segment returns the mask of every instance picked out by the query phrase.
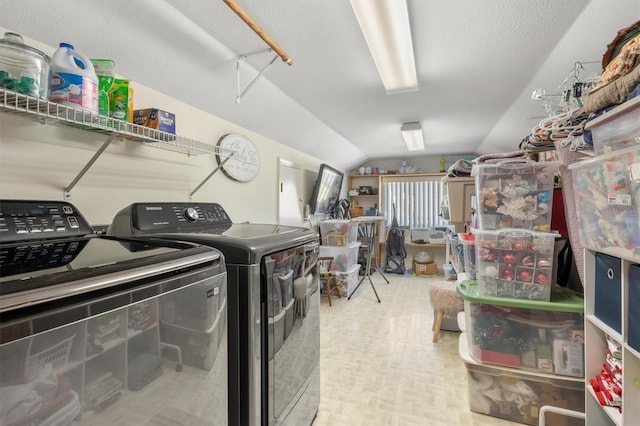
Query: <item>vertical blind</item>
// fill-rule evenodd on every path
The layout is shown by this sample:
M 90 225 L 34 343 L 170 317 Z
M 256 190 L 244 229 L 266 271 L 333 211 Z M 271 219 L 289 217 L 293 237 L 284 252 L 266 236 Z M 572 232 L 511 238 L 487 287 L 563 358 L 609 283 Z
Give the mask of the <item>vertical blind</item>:
M 440 176 L 427 177 L 417 178 L 409 178 L 403 181 L 401 177 L 392 181 L 385 181 L 383 186 L 384 192 L 384 210 L 391 223 L 393 217 L 394 205 L 399 226 L 410 228 L 426 228 L 444 225 L 445 221 L 440 215 L 440 206 L 444 191 L 444 185 Z

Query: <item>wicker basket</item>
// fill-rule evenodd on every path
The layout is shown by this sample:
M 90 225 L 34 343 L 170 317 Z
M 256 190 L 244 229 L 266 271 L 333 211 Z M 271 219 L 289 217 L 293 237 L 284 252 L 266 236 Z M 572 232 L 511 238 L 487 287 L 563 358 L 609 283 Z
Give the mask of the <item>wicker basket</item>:
M 364 215 L 364 211 L 362 207 L 358 206 L 354 206 L 349 209 L 350 215 L 352 218 L 362 216 Z

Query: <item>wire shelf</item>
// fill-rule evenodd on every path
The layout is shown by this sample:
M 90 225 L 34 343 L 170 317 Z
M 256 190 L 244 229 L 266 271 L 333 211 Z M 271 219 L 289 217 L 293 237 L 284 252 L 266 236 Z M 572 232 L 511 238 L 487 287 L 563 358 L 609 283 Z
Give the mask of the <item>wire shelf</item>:
M 232 153 L 213 145 L 124 121 L 92 113 L 79 109 L 22 94 L 6 89 L 0 89 L 0 111 L 34 118 L 48 124 L 54 124 L 74 127 L 107 135 L 115 135 L 120 138 L 143 143 L 148 146 L 195 156 L 200 154 L 217 155 L 221 158 L 228 158 Z

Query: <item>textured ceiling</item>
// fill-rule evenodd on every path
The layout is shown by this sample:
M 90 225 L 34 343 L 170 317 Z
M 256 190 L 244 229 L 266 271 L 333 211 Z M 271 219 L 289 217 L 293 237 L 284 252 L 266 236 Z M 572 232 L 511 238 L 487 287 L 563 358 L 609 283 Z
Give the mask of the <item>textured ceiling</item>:
M 421 121 L 425 133 L 427 153 L 437 155 L 496 152 L 516 150 L 519 142 L 545 114 L 541 104 L 529 99 L 534 87 L 557 88 L 579 60 L 587 69 L 599 72 L 598 62 L 616 32 L 639 18 L 640 6 L 637 0 L 475 0 L 408 0 L 420 90 L 416 92 L 386 95 L 348 0 L 236 0 L 295 61 L 292 67 L 278 59 L 238 104 L 235 56 L 266 50 L 266 44 L 220 0 L 105 0 L 101 1 L 71 0 L 1 0 L 0 5 L 0 25 L 55 47 L 60 41 L 73 41 L 84 53 L 117 59 L 117 72 L 250 130 L 317 157 L 338 168 L 348 169 L 374 158 L 405 158 L 426 153 L 408 153 L 399 132 L 402 122 Z M 246 85 L 273 56 L 273 52 L 248 56 L 241 66 L 242 85 Z

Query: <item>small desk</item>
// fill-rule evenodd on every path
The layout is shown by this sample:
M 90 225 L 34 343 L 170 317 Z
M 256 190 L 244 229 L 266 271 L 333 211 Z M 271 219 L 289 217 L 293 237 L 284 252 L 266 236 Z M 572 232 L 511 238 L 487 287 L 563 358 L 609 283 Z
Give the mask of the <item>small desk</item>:
M 371 278 L 371 260 L 376 254 L 374 249 L 376 240 L 376 229 L 377 225 L 385 221 L 385 217 L 381 216 L 360 216 L 355 218 L 351 219 L 352 222 L 364 225 L 363 226 L 365 231 L 365 239 L 367 247 L 367 257 L 365 273 L 357 285 L 348 297 L 348 301 L 357 290 L 365 279 L 368 279 L 379 303 L 381 302 Z M 376 262 L 376 267 L 374 268 L 374 272 L 378 272 L 385 280 L 389 284 L 387 277 L 379 270 L 377 259 Z

